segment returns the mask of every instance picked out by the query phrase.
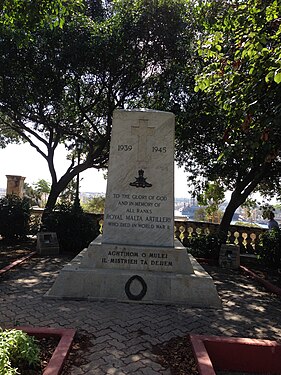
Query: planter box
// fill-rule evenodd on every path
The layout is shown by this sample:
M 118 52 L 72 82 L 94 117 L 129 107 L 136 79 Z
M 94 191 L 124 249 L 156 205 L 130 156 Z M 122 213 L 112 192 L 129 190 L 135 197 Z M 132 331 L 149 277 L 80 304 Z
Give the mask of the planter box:
M 190 335 L 190 339 L 192 344 L 194 354 L 197 362 L 200 375 L 216 375 L 216 370 L 227 371 L 231 371 L 267 374 L 281 374 L 281 344 L 276 341 L 242 338 L 212 336 L 196 335 Z
M 63 365 L 70 351 L 71 347 L 76 331 L 77 330 L 71 329 L 61 329 L 42 327 L 16 327 L 16 329 L 20 330 L 27 333 L 27 334 L 38 338 L 47 337 L 59 337 L 60 340 L 47 366 L 43 371 L 43 375 L 58 375 L 62 372 Z

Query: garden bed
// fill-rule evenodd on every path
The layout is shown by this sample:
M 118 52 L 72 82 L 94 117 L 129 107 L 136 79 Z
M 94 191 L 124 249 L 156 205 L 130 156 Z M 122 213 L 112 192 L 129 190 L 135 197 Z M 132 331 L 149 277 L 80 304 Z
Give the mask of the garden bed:
M 29 335 L 34 336 L 39 342 L 39 346 L 42 354 L 41 361 L 41 366 L 42 375 L 57 375 L 61 374 L 63 366 L 71 349 L 72 344 L 76 331 L 73 329 L 60 329 L 44 327 L 17 327 L 15 328 L 24 331 Z M 37 370 L 35 373 L 34 370 L 25 368 L 24 371 L 24 375 L 40 375 Z M 52 350 L 52 354 L 50 359 L 47 353 L 50 350 Z
M 170 369 L 171 375 L 242 375 L 265 374 L 269 375 L 277 374 L 281 374 L 281 363 L 280 359 L 281 353 L 281 344 L 275 341 L 243 338 L 196 335 L 185 335 L 187 336 L 173 338 L 167 342 L 153 347 L 153 352 L 157 357 L 157 362 L 166 369 Z
M 258 374 L 281 374 L 281 344 L 276 341 L 231 337 L 208 336 L 200 335 L 191 335 L 190 338 L 195 358 L 198 365 L 198 370 L 200 375 L 216 375 L 218 372 L 228 374 L 233 373 Z

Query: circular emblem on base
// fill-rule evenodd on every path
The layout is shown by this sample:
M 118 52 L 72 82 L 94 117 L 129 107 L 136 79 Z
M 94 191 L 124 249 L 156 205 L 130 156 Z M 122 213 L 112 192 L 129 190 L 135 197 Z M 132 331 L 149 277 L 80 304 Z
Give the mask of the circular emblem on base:
M 147 286 L 145 282 L 142 277 L 138 276 L 139 275 L 134 275 L 126 282 L 125 287 L 125 292 L 128 298 L 128 299 L 133 300 L 139 301 L 143 299 L 143 298 L 146 294 L 147 290 Z M 142 288 L 140 292 L 137 294 L 133 294 L 130 289 L 132 282 L 136 280 L 140 282 Z

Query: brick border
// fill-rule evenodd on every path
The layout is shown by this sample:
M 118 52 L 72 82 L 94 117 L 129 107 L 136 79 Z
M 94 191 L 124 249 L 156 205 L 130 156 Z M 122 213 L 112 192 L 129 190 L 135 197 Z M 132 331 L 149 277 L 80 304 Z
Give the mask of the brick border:
M 263 373 L 272 374 L 281 373 L 281 364 L 280 360 L 281 352 L 281 343 L 274 341 L 258 339 L 227 337 L 196 335 L 190 334 L 190 339 L 200 375 L 216 375 L 215 370 L 236 371 L 254 373 Z
M 33 252 L 30 253 L 30 254 L 20 258 L 14 261 L 8 265 L 6 266 L 2 269 L 0 269 L 0 276 L 2 275 L 11 269 L 18 265 L 22 263 L 36 254 L 38 253 L 35 251 Z
M 44 370 L 42 375 L 59 375 L 63 368 L 65 362 L 71 349 L 72 343 L 77 330 L 73 329 L 56 328 L 42 327 L 29 327 L 24 326 L 20 327 L 15 327 L 15 329 L 21 330 L 25 332 L 29 335 L 40 338 L 41 337 L 46 337 L 57 336 L 61 338 L 47 366 Z
M 278 287 L 267 280 L 264 279 L 256 274 L 256 273 L 244 266 L 240 265 L 239 268 L 241 270 L 248 275 L 253 278 L 262 285 L 263 285 L 266 290 L 277 295 L 277 296 L 281 297 L 281 288 Z M 219 265 L 212 259 L 202 258 L 196 258 L 197 261 L 201 264 L 208 264 L 212 266 L 215 265 L 215 266 Z
M 243 266 L 240 265 L 240 269 L 244 272 L 248 274 L 249 276 L 253 278 L 261 284 L 269 291 L 281 297 L 281 288 L 280 288 L 259 276 L 249 269 L 247 267 Z

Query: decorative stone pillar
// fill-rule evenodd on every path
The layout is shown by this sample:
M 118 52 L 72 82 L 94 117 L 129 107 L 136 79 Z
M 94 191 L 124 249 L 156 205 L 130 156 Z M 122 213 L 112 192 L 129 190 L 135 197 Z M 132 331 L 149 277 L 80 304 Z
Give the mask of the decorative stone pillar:
M 21 198 L 23 198 L 24 187 L 24 183 L 25 177 L 12 175 L 6 175 L 7 179 L 7 184 L 6 195 L 15 195 Z

